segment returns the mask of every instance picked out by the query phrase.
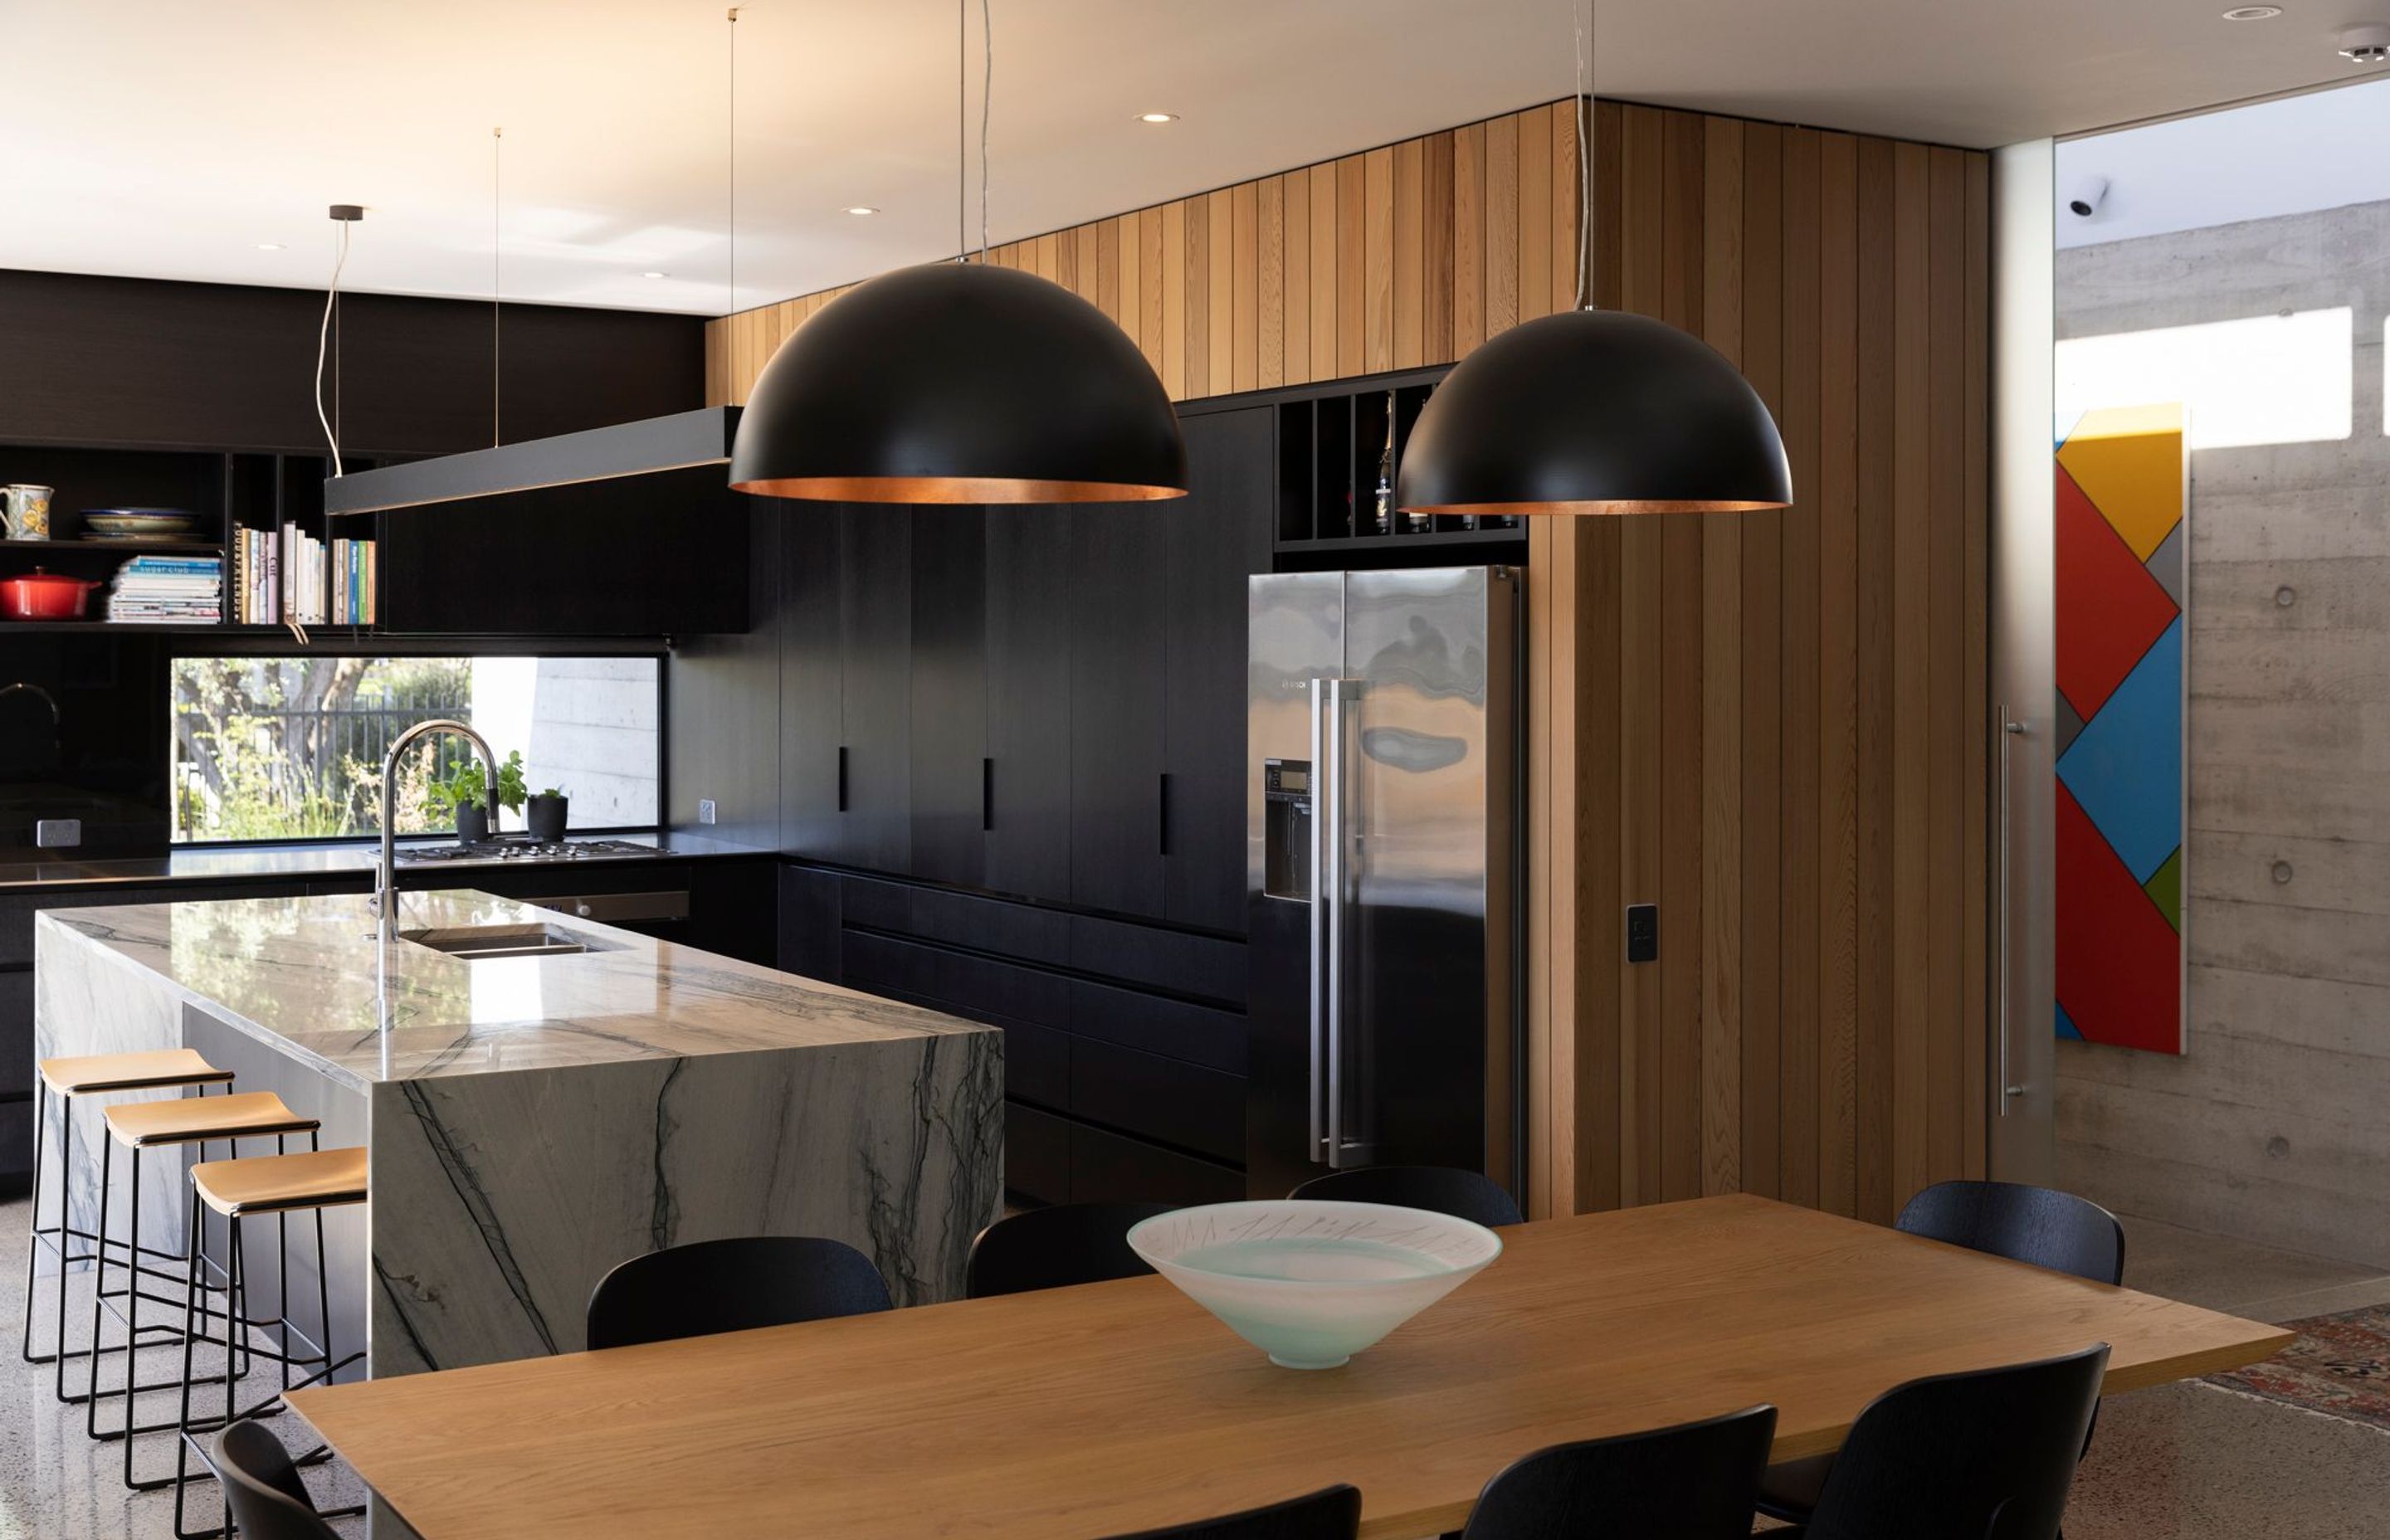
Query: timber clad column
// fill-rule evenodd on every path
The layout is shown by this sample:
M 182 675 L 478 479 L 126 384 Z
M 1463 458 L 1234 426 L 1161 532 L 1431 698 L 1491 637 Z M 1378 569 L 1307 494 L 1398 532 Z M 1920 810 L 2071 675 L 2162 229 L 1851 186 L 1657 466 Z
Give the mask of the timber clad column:
M 1918 1187 L 1985 1170 L 1987 902 L 1986 495 L 1989 174 L 1983 153 L 1607 101 L 1595 111 L 1594 300 L 1681 325 L 1734 359 L 1775 413 L 1793 462 L 1798 507 L 1776 514 L 1530 520 L 1527 602 L 1529 1207 L 1545 1215 L 1742 1189 L 1887 1223 Z M 1509 327 L 1575 302 L 1578 160 L 1574 104 L 1561 101 L 993 249 L 989 260 L 1045 275 L 1099 304 L 1138 342 L 1176 400 L 1448 361 Z M 709 327 L 709 392 L 736 403 L 780 340 L 836 297 L 832 291 L 723 318 Z M 1659 905 L 1660 960 L 1623 962 L 1624 907 Z

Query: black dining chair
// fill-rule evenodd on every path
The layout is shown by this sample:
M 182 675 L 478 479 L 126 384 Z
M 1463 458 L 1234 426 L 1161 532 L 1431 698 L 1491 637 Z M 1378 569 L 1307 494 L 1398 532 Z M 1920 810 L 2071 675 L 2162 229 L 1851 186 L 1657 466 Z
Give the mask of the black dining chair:
M 246 1540 L 341 1540 L 339 1533 L 320 1516 L 286 1449 L 273 1433 L 257 1421 L 239 1419 L 203 1442 L 195 1435 L 191 1441 L 222 1490 L 228 1523 Z
M 1430 1166 L 1382 1166 L 1334 1172 L 1304 1182 L 1290 1194 L 1291 1198 L 1380 1203 L 1430 1210 L 1493 1227 L 1523 1224 L 1523 1215 L 1511 1196 L 1491 1178 L 1468 1169 Z
M 2055 1540 L 2099 1394 L 2110 1350 L 2103 1342 L 2067 1355 L 2035 1362 L 1920 1379 L 1885 1392 L 1861 1412 L 1832 1465 L 1806 1526 L 1792 1533 L 1807 1540 L 1879 1540 L 1884 1536 L 1947 1536 L 1953 1540 Z
M 1952 1180 L 1921 1189 L 1903 1208 L 1894 1226 L 1903 1232 L 2113 1285 L 2122 1280 L 2125 1239 L 2121 1223 L 2105 1208 L 2074 1194 L 2030 1185 L 1984 1180 Z M 1813 1510 L 1835 1456 L 1829 1454 L 1771 1466 L 1763 1482 L 1758 1508 L 1773 1518 L 1798 1521 Z
M 1154 1271 L 1126 1243 L 1126 1231 L 1140 1221 L 1171 1212 L 1179 1205 L 1161 1203 L 1083 1203 L 1030 1210 L 1003 1218 L 983 1230 L 973 1241 L 967 1264 L 966 1296 L 974 1299 L 1136 1277 Z
M 889 1310 L 893 1306 L 883 1278 L 868 1256 L 838 1240 L 806 1237 L 765 1237 L 718 1239 L 675 1246 L 622 1263 L 604 1275 L 591 1294 L 586 1312 L 587 1346 L 596 1350 Z
M 1112 1540 L 1353 1540 L 1357 1533 L 1361 1498 L 1358 1489 L 1346 1483 L 1272 1505 L 1177 1525 L 1115 1536 Z
M 1752 1532 L 1754 1498 L 1774 1435 L 1778 1409 L 1763 1405 L 1712 1418 L 1648 1431 L 1552 1446 L 1523 1457 L 1496 1475 L 1484 1488 L 1461 1533 L 1461 1540 L 1546 1540 L 1549 1536 L 1630 1537 L 1634 1540 L 1741 1540 Z

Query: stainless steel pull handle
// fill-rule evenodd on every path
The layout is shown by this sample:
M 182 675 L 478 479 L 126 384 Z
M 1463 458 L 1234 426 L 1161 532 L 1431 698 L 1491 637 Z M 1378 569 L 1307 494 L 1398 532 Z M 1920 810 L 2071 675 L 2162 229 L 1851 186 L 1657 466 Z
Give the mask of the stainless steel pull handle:
M 1312 1160 L 1327 1160 L 1327 1121 L 1319 1102 L 1324 1076 L 1319 1072 L 1319 1060 L 1327 1050 L 1327 940 L 1329 932 L 1329 854 L 1327 851 L 1327 679 L 1312 679 L 1312 954 L 1309 987 L 1313 1033 L 1310 1047 L 1310 1127 Z
M 2015 739 L 2026 734 L 2026 724 L 2009 717 L 2004 704 L 2000 711 L 2002 735 L 1998 758 L 1998 1072 L 2002 1091 L 1998 1116 L 2008 1117 L 2012 1103 L 2025 1096 L 2025 1087 L 2013 1080 L 2011 1069 L 2011 748 Z
M 1326 703 L 1327 775 L 1324 778 L 1327 871 L 1322 886 L 1330 896 L 1326 928 L 1327 1161 L 1331 1169 L 1342 1166 L 1347 1149 L 1343 1124 L 1344 1064 L 1343 1032 L 1344 1011 L 1344 905 L 1349 888 L 1346 862 L 1345 680 L 1327 680 Z

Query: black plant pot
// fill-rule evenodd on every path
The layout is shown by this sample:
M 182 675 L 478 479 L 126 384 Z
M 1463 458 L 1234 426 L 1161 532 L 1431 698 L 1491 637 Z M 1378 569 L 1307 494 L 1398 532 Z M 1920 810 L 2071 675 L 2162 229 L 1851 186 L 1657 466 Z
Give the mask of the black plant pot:
M 459 843 L 469 844 L 486 841 L 491 833 L 485 806 L 480 800 L 456 803 L 456 830 Z
M 533 795 L 528 802 L 525 814 L 528 830 L 534 841 L 546 843 L 559 842 L 564 839 L 568 820 L 569 796 Z

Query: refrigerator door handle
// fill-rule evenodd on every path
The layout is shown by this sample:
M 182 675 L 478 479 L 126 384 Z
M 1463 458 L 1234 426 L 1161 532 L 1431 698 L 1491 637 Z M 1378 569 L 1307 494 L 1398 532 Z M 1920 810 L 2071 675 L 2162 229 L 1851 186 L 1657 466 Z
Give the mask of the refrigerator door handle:
M 1309 918 L 1310 941 L 1306 981 L 1309 1036 L 1307 1064 L 1308 1161 L 1316 1163 L 1327 1158 L 1330 1148 L 1323 1109 L 1322 1062 L 1327 1045 L 1328 911 L 1330 901 L 1328 877 L 1326 725 L 1330 682 L 1316 677 L 1310 681 L 1311 852 L 1312 890 Z
M 1343 1125 L 1343 1100 L 1344 905 L 1349 888 L 1346 871 L 1345 689 L 1345 679 L 1325 680 L 1325 762 L 1323 815 L 1326 859 L 1320 888 L 1327 896 L 1325 957 L 1326 1161 L 1332 1170 L 1342 1166 L 1346 1152 Z

